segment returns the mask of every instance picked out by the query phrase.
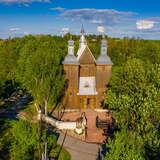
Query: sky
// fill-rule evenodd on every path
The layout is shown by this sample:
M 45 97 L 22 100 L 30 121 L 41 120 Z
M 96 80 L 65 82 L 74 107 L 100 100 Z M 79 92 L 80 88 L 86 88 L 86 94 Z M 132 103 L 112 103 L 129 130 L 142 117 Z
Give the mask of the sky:
M 86 34 L 102 34 L 102 32 L 112 37 L 131 37 L 149 39 L 160 39 L 160 0 L 0 0 L 0 38 L 5 38 L 17 36 L 22 36 L 30 34 L 44 34 L 59 35 L 64 34 L 68 32 L 75 34 L 79 34 L 82 24 L 84 26 Z

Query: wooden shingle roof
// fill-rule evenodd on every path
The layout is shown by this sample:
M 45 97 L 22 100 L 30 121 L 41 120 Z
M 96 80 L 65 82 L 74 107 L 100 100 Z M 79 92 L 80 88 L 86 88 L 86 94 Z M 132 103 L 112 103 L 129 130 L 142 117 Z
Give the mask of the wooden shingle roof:
M 78 58 L 79 63 L 82 64 L 91 64 L 96 63 L 96 61 L 93 55 L 88 46 L 87 44 L 83 49 L 84 50 L 81 50 L 82 53 L 81 54 Z

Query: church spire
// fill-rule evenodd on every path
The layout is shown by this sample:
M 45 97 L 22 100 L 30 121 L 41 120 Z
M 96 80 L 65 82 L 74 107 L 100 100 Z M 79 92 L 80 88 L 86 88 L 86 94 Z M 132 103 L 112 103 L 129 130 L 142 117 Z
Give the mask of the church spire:
M 85 29 L 84 31 L 83 23 L 81 29 L 81 34 L 85 34 Z
M 86 41 L 85 37 L 85 33 L 84 28 L 82 23 L 81 31 L 81 35 L 79 43 L 80 41 L 79 45 L 79 49 L 80 48 L 87 44 Z
M 65 58 L 63 62 L 63 64 L 78 64 L 78 63 L 77 59 L 74 54 L 74 42 L 71 38 L 68 42 L 68 53 Z
M 74 42 L 71 38 L 68 42 L 68 54 L 70 55 L 74 55 Z
M 103 36 L 103 39 L 101 41 L 101 54 L 104 55 L 106 54 L 107 56 L 107 52 L 108 46 L 107 41 Z
M 105 39 L 105 35 L 102 36 L 101 45 L 101 51 L 99 56 L 97 60 L 97 64 L 105 64 L 112 65 L 112 62 L 110 58 L 107 54 L 108 44 L 107 45 L 107 40 Z

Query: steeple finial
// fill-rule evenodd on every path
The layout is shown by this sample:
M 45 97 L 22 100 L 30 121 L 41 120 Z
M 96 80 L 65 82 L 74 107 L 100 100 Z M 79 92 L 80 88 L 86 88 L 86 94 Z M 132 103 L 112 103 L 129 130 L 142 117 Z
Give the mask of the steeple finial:
M 110 58 L 107 54 L 107 50 L 108 46 L 107 41 L 105 38 L 105 34 L 102 35 L 101 46 L 101 51 L 99 56 L 96 62 L 97 62 L 97 64 L 113 65 L 112 64 L 112 62 Z
M 84 28 L 82 23 L 81 31 L 81 35 L 80 39 L 79 48 L 80 48 L 85 45 L 87 44 L 86 41 L 84 33 L 85 33 Z
M 102 39 L 105 39 L 105 33 L 102 34 Z
M 70 40 L 68 42 L 68 53 L 65 57 L 64 62 L 63 60 L 63 64 L 76 64 L 77 65 L 78 63 L 77 59 L 74 54 L 74 42 L 71 37 Z
M 103 36 L 103 39 L 101 41 L 101 53 L 102 55 L 106 54 L 107 56 L 107 49 L 108 45 L 107 47 L 107 42 L 105 38 Z
M 74 55 L 74 42 L 71 38 L 68 42 L 68 54 L 70 55 Z
M 84 35 L 85 31 L 83 25 L 83 23 L 81 29 L 81 34 Z

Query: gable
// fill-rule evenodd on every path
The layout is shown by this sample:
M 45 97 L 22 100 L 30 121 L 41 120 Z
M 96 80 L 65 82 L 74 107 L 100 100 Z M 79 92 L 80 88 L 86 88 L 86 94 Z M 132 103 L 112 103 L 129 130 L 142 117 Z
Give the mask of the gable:
M 92 53 L 88 47 L 87 45 L 83 52 L 79 58 L 79 63 L 82 64 L 91 64 L 95 63 L 95 59 Z

